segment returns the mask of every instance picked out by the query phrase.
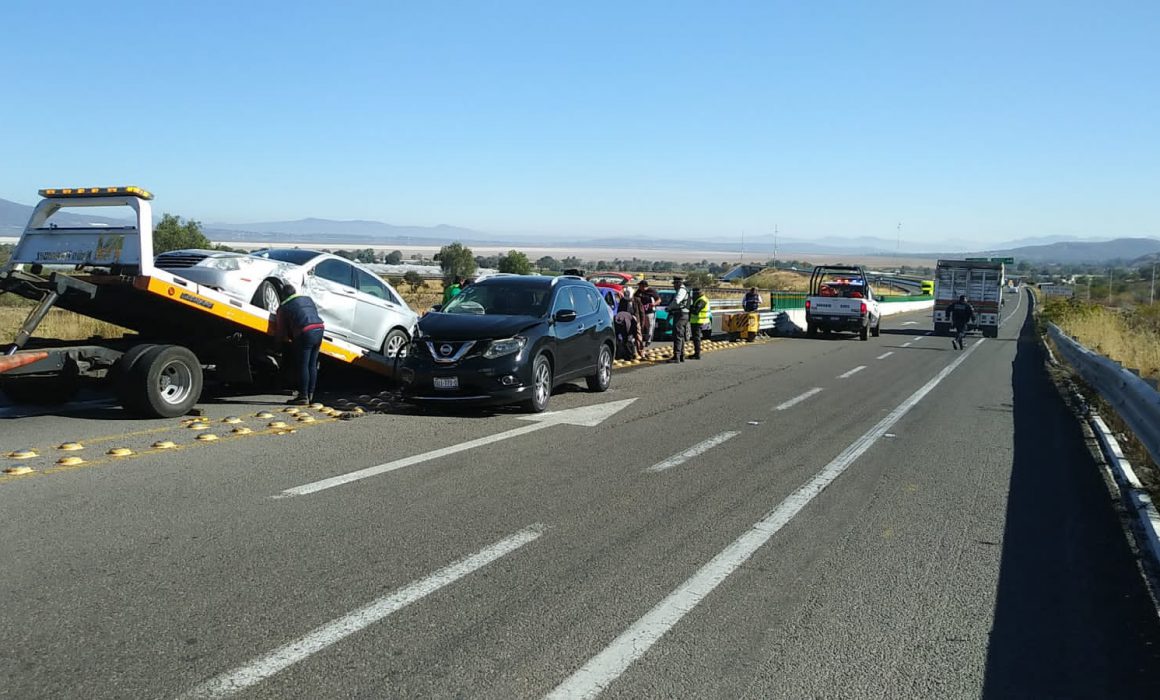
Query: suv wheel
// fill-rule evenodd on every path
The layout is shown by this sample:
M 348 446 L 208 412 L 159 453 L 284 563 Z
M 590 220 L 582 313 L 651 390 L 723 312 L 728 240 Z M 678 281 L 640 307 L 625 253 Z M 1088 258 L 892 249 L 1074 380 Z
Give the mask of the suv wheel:
M 608 390 L 611 382 L 612 364 L 612 353 L 609 345 L 603 344 L 599 352 L 596 370 L 596 374 L 586 377 L 586 381 L 589 391 L 594 392 L 603 392 Z
M 548 404 L 552 389 L 552 370 L 551 365 L 547 357 L 541 354 L 535 358 L 532 369 L 532 393 L 531 398 L 523 403 L 524 408 L 530 412 L 537 413 L 544 411 Z

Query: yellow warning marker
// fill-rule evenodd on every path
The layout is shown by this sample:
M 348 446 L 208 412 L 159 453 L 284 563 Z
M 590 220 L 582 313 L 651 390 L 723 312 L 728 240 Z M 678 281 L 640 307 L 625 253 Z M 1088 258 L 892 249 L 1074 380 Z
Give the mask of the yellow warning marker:
M 8 458 L 21 460 L 22 459 L 28 459 L 37 457 L 38 453 L 35 450 L 27 449 L 11 451 L 7 455 Z
M 219 439 L 217 435 L 212 433 L 203 433 L 198 435 L 196 439 L 204 442 L 215 441 Z
M 300 415 L 297 420 L 302 423 L 313 423 L 317 421 L 313 416 L 307 415 Z
M 361 415 L 365 413 L 364 409 L 361 407 L 357 407 L 357 406 L 350 412 Z
M 203 422 L 203 418 L 194 417 L 196 418 L 189 418 L 183 419 L 179 422 L 182 426 L 186 426 L 192 423 Z
M 274 417 L 274 414 L 268 411 L 263 411 L 256 414 L 255 413 L 255 417 L 261 419 L 269 419 Z
M 157 449 L 172 449 L 176 448 L 176 444 L 172 441 L 167 440 L 163 440 L 152 443 L 152 448 Z
M 68 457 L 63 457 L 57 460 L 56 464 L 62 466 L 73 466 L 85 463 L 85 460 L 76 456 L 66 456 Z
M 114 448 L 107 451 L 107 455 L 115 457 L 122 457 L 129 456 L 134 454 L 131 449 L 122 447 Z
M 238 424 L 242 422 L 240 418 L 236 416 L 228 416 L 222 420 L 222 424 Z
M 286 428 L 287 424 L 282 421 L 273 421 L 268 424 L 268 428 L 275 429 L 279 429 Z
M 61 444 L 58 448 L 58 450 L 65 451 L 77 451 L 83 449 L 83 444 L 76 442 L 68 442 Z
M 29 474 L 35 471 L 31 468 L 26 466 L 7 467 L 4 471 L 4 474 L 16 476 Z
M 242 435 L 251 434 L 252 430 L 247 427 L 237 427 L 232 430 L 231 433 L 237 435 Z

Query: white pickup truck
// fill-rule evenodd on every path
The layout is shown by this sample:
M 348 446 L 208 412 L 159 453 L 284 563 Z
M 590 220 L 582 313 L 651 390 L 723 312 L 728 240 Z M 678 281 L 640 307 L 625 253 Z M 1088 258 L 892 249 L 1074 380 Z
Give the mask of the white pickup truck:
M 819 331 L 826 333 L 834 331 L 857 332 L 861 340 L 866 341 L 871 334 L 877 338 L 880 334 L 881 312 L 879 302 L 875 297 L 863 268 L 859 266 L 816 266 L 811 277 L 810 294 L 806 301 L 807 334 L 814 338 Z

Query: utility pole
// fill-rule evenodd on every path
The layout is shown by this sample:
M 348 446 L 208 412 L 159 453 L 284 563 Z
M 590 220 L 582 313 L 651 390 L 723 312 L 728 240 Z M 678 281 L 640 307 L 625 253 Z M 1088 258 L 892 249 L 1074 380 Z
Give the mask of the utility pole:
M 901 222 L 899 222 L 896 227 L 897 235 L 897 243 L 896 254 L 900 256 L 901 238 Z
M 739 263 L 744 264 L 744 254 L 745 248 L 744 237 L 745 235 L 743 230 L 741 233 L 741 244 L 740 255 L 741 259 Z
M 1156 263 L 1154 263 L 1152 267 L 1152 276 L 1150 294 L 1150 304 L 1154 304 L 1155 298 L 1156 267 Z
M 1113 269 L 1109 267 L 1108 274 L 1108 305 L 1111 306 L 1112 304 L 1112 289 L 1113 273 Z

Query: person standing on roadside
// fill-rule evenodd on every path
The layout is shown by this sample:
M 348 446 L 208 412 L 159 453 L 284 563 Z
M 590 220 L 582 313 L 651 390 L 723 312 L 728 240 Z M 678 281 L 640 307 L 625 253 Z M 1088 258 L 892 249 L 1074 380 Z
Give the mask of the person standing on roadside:
M 743 299 L 743 311 L 748 312 L 757 312 L 761 305 L 761 298 L 756 287 L 751 287 L 745 295 Z
M 286 401 L 291 405 L 309 405 L 313 400 L 317 383 L 319 355 L 324 333 L 324 323 L 313 300 L 308 296 L 298 294 L 292 284 L 284 283 L 281 290 L 282 298 L 275 318 L 275 337 L 282 339 L 290 337 L 297 361 L 298 379 L 298 392 L 296 397 Z
M 964 346 L 964 338 L 968 324 L 975 319 L 975 312 L 973 307 L 967 300 L 966 295 L 960 295 L 957 301 L 947 307 L 946 314 L 949 319 L 954 330 L 954 336 L 951 346 L 961 351 Z
M 639 282 L 635 297 L 640 303 L 643 315 L 643 319 L 641 331 L 645 348 L 652 342 L 655 325 L 655 313 L 660 301 L 659 295 L 649 284 L 647 280 L 643 279 Z
M 689 321 L 694 351 L 689 359 L 700 360 L 701 356 L 702 338 L 709 336 L 709 321 L 710 305 L 708 297 L 704 294 L 700 288 L 693 288 L 692 293 L 692 301 Z
M 464 280 L 463 276 L 455 276 L 451 284 L 444 290 L 441 305 L 444 306 L 462 291 Z
M 673 298 L 667 306 L 668 320 L 673 332 L 673 355 L 668 362 L 673 363 L 685 361 L 684 350 L 690 334 L 689 312 L 691 305 L 689 290 L 683 286 L 683 278 L 674 276 L 673 283 L 675 292 Z

